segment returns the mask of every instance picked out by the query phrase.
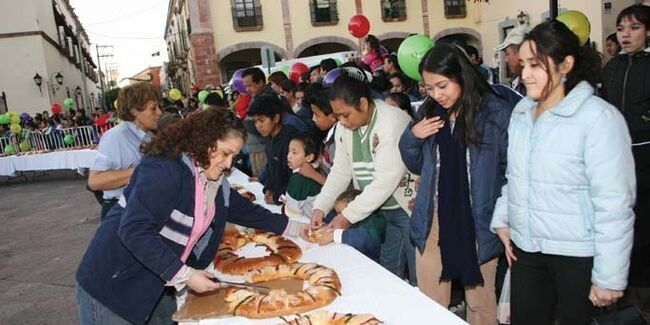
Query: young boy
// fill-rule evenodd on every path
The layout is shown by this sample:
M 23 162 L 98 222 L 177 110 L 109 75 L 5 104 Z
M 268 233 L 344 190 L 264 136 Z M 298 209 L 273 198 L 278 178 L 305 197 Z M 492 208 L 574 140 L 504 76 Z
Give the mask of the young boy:
M 321 185 L 312 179 L 304 176 L 300 173 L 301 168 L 310 165 L 315 169 L 319 168 L 317 161 L 320 150 L 320 144 L 307 134 L 293 136 L 289 144 L 287 159 L 288 165 L 292 172 L 288 182 L 286 194 L 284 197 L 284 213 L 290 217 L 299 217 L 305 215 L 310 215 L 313 209 L 313 202 L 317 194 L 320 193 Z
M 265 140 L 265 150 L 267 158 L 267 162 L 260 175 L 259 180 L 264 186 L 265 203 L 270 204 L 279 204 L 279 198 L 286 190 L 290 175 L 290 171 L 287 161 L 288 148 L 290 140 L 298 133 L 296 128 L 289 124 L 283 125 L 282 120 L 284 109 L 282 101 L 275 95 L 270 95 L 264 94 L 257 97 L 252 101 L 248 111 L 248 116 L 251 117 L 256 129 Z
M 386 220 L 380 215 L 376 214 L 372 214 L 365 219 L 353 225 L 346 230 L 339 229 L 331 230 L 315 231 L 316 235 L 312 237 L 321 245 L 325 245 L 333 242 L 346 244 L 356 249 L 360 252 L 379 264 L 380 249 L 381 245 L 384 240 L 386 225 Z M 334 211 L 325 218 L 324 222 L 329 223 L 335 216 L 343 211 L 352 200 L 362 192 L 358 190 L 353 189 L 344 192 L 338 196 L 335 202 Z

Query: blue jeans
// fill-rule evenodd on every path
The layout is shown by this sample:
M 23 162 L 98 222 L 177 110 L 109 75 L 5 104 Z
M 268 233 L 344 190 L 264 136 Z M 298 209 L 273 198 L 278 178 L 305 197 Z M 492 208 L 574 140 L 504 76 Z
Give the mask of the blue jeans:
M 80 325 L 132 325 L 132 323 L 119 316 L 113 312 L 94 298 L 88 293 L 77 283 L 77 297 L 79 309 L 79 313 Z M 149 320 L 146 324 L 176 324 L 171 318 L 176 309 L 176 304 L 174 296 L 166 291 L 163 294 L 155 308 Z M 138 306 L 133 306 L 133 308 L 138 308 Z
M 389 271 L 401 278 L 406 278 L 412 286 L 417 286 L 415 262 L 415 249 L 410 240 L 410 223 L 408 215 L 402 208 L 390 210 L 380 210 L 377 212 L 386 218 L 386 230 L 384 243 L 382 244 L 380 254 L 380 264 Z M 408 268 L 408 274 L 405 274 L 406 265 Z

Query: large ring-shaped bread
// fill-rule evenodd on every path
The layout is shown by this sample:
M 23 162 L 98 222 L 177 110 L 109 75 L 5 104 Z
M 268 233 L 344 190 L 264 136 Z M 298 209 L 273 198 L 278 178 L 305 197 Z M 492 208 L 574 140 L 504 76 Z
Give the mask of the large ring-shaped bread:
M 302 315 L 291 320 L 287 320 L 283 318 L 284 323 L 277 325 L 378 325 L 383 323 L 371 314 L 330 313 L 326 310 L 319 310 L 307 315 Z
M 265 318 L 307 312 L 329 304 L 340 294 L 341 284 L 337 274 L 334 270 L 314 263 L 295 263 L 273 266 L 269 266 L 249 272 L 243 276 L 248 282 L 255 283 L 288 278 L 294 278 L 308 281 L 309 285 L 304 290 L 289 294 L 284 290 L 270 290 L 267 294 L 256 290 L 247 288 L 227 288 L 225 299 L 231 313 L 235 315 L 251 318 Z
M 302 254 L 300 247 L 292 241 L 276 234 L 266 233 L 244 234 L 235 229 L 225 231 L 214 261 L 215 268 L 221 272 L 227 274 L 242 274 L 255 269 L 266 266 L 273 266 L 288 263 L 292 263 L 298 260 Z M 235 251 L 250 242 L 254 242 L 260 245 L 265 246 L 270 253 L 268 256 L 253 258 L 244 258 L 237 255 Z

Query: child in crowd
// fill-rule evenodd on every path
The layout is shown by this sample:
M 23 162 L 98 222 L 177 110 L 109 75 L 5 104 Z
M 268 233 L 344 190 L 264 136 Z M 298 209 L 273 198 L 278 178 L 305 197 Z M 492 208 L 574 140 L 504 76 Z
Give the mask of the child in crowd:
M 318 129 L 327 133 L 323 141 L 323 149 L 320 158 L 320 162 L 321 168 L 325 174 L 328 174 L 334 160 L 334 155 L 336 142 L 334 140 L 334 135 L 336 127 L 337 119 L 332 110 L 329 100 L 329 90 L 324 88 L 319 84 L 314 84 L 308 88 L 306 96 L 306 105 L 310 107 L 313 114 L 312 120 Z
M 384 239 L 386 224 L 385 218 L 378 214 L 373 214 L 363 220 L 354 224 L 349 228 L 345 230 L 340 229 L 328 230 L 323 231 L 322 236 L 319 236 L 318 244 L 325 245 L 332 242 L 343 243 L 349 245 L 376 262 L 379 262 L 380 247 Z M 327 216 L 324 221 L 329 222 L 338 214 L 346 208 L 349 203 L 362 192 L 358 190 L 353 189 L 344 192 L 338 196 L 335 202 L 334 211 Z
M 320 144 L 307 134 L 301 134 L 292 137 L 288 147 L 287 163 L 292 172 L 288 182 L 286 194 L 284 197 L 284 212 L 287 216 L 294 217 L 299 217 L 303 215 L 310 215 L 313 207 L 313 202 L 317 194 L 320 193 L 321 184 L 310 178 L 306 177 L 300 173 L 301 169 L 308 165 L 314 169 L 318 169 L 318 155 L 320 151 Z
M 411 101 L 408 95 L 402 92 L 398 93 L 391 93 L 384 101 L 389 105 L 394 106 L 406 112 L 413 118 L 414 116 L 413 111 L 411 105 Z
M 364 43 L 364 54 L 362 58 L 363 63 L 364 63 L 371 67 L 371 71 L 377 70 L 382 67 L 383 61 L 383 55 L 385 55 L 380 46 L 379 40 L 375 36 L 370 34 L 365 38 Z
M 268 139 L 265 143 L 265 150 L 267 158 L 267 162 L 260 175 L 259 180 L 264 186 L 265 203 L 270 204 L 278 204 L 280 196 L 286 192 L 287 185 L 289 180 L 290 172 L 287 162 L 287 157 L 289 142 L 298 132 L 296 128 L 289 124 L 283 125 L 282 121 L 284 110 L 284 104 L 276 95 L 270 94 L 258 95 L 251 104 L 248 110 L 248 116 L 251 117 L 257 131 L 264 137 Z

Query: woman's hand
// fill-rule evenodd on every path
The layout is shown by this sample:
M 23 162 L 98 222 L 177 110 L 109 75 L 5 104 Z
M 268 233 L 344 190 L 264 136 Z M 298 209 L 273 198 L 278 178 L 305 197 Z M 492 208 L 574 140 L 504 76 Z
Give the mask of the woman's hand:
M 221 286 L 219 283 L 214 281 L 214 275 L 206 271 L 202 270 L 195 270 L 190 277 L 185 283 L 189 288 L 198 293 L 202 293 L 219 289 Z
M 306 162 L 300 167 L 299 174 L 305 177 L 313 180 L 321 185 L 321 186 L 325 184 L 326 176 L 320 173 L 311 163 Z
M 430 118 L 425 118 L 420 121 L 414 125 L 411 129 L 416 138 L 421 139 L 425 139 L 432 135 L 436 134 L 444 125 L 444 121 L 438 116 L 435 116 Z
M 311 221 L 311 227 L 314 228 L 319 228 L 323 226 L 324 212 L 318 209 L 314 209 L 312 214 Z
M 305 224 L 301 226 L 299 234 L 302 239 L 307 242 L 311 242 L 310 238 L 309 237 L 309 233 L 311 226 L 312 225 Z
M 589 296 L 589 299 L 595 307 L 605 307 L 613 304 L 617 302 L 623 295 L 623 291 L 616 290 L 602 289 L 597 286 L 592 284 Z
M 501 228 L 497 228 L 496 231 L 497 234 L 503 244 L 505 248 L 505 253 L 507 261 L 509 266 L 512 266 L 512 262 L 517 261 L 517 259 L 513 251 L 513 249 L 511 241 L 510 242 L 509 228 L 505 227 Z

